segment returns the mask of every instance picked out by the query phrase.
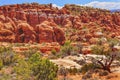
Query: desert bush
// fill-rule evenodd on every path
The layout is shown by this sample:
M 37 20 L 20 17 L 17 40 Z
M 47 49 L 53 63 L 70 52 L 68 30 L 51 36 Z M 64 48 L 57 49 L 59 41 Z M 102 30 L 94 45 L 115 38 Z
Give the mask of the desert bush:
M 34 53 L 29 59 L 29 61 L 28 59 L 29 64 L 33 64 L 31 66 L 31 68 L 34 72 L 34 68 L 36 65 L 37 67 L 41 60 L 41 57 L 39 53 Z
M 15 66 L 14 67 L 14 73 L 18 74 L 16 76 L 18 80 L 30 80 L 32 72 L 31 68 L 30 70 L 30 65 L 27 63 L 28 62 L 23 59 L 19 59 Z
M 83 50 L 83 45 L 80 43 L 78 43 L 77 46 L 78 52 L 79 54 L 83 54 L 82 48 Z
M 58 74 L 61 75 L 67 76 L 68 72 L 68 71 L 65 67 L 61 65 L 59 69 Z
M 58 54 L 57 53 L 55 49 L 52 49 L 51 53 L 54 55 Z
M 99 65 L 96 65 L 92 63 L 88 63 L 84 65 L 83 65 L 80 70 L 80 73 L 86 74 L 85 73 L 91 70 L 95 70 L 95 69 L 99 68 Z
M 40 53 L 38 48 L 35 48 L 33 49 L 29 47 L 29 50 L 26 51 L 22 53 L 22 54 L 27 58 L 31 57 L 34 53 L 39 52 L 40 55 Z
M 77 68 L 75 67 L 70 67 L 72 68 L 68 69 L 68 72 L 72 75 L 74 75 L 78 73 L 79 72 Z
M 82 76 L 82 80 L 89 80 L 87 79 L 91 80 L 89 79 L 92 78 L 92 74 L 86 73 L 86 74 Z
M 69 69 L 67 69 L 63 66 L 61 65 L 58 71 L 58 74 L 62 76 L 63 76 L 63 80 L 67 80 L 68 70 Z
M 17 55 L 12 51 L 9 51 L 1 53 L 0 59 L 1 57 L 3 64 L 4 65 L 8 65 L 12 63 L 16 62 L 17 58 Z
M 109 38 L 107 39 L 109 44 L 114 45 L 118 44 L 119 42 L 119 40 L 115 38 Z
M 17 58 L 18 58 L 16 53 L 13 51 L 12 51 L 11 47 L 6 47 L 2 46 L 4 47 L 0 47 L 0 58 L 3 65 L 8 65 L 12 63 L 16 62 Z
M 91 48 L 92 50 L 92 54 L 103 55 L 108 53 L 110 51 L 105 51 L 105 47 L 101 45 L 96 45 Z
M 71 41 L 66 41 L 65 43 L 61 48 L 60 53 L 59 51 L 59 56 L 64 57 L 70 55 L 75 56 L 73 55 L 78 55 L 78 48 L 74 46 L 71 45 Z
M 51 62 L 47 59 L 41 59 L 40 54 L 36 53 L 32 55 L 29 60 L 29 62 L 31 65 L 32 63 L 31 68 L 33 72 L 33 74 L 36 78 L 36 80 L 55 80 L 57 76 L 58 67 L 53 63 Z
M 110 73 L 107 71 L 101 71 L 100 73 L 99 71 L 99 76 L 106 76 Z
M 10 46 L 4 47 L 6 46 L 0 46 L 0 53 L 7 52 L 8 51 L 12 51 L 12 47 Z
M 64 45 L 62 47 L 61 52 L 66 55 L 70 55 L 72 51 L 73 47 L 71 45 L 71 41 L 66 41 Z

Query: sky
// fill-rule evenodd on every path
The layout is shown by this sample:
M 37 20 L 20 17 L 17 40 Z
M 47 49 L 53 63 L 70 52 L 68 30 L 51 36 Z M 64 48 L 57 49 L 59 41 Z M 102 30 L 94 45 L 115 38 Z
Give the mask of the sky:
M 108 9 L 112 10 L 113 9 L 120 9 L 120 0 L 0 0 L 0 5 L 14 4 L 27 3 L 25 2 L 29 3 L 33 2 L 37 2 L 41 4 L 47 4 L 51 3 L 55 5 L 53 6 L 57 6 L 60 7 L 64 6 L 64 4 L 77 4 L 78 5 L 89 6 L 97 8 Z

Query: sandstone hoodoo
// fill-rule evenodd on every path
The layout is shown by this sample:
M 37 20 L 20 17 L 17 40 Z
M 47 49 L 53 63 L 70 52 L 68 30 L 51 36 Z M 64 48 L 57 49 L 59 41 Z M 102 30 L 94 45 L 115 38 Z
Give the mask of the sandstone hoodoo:
M 65 40 L 65 38 L 64 31 L 60 28 L 59 27 L 54 21 L 56 19 L 54 19 L 56 16 L 58 20 L 59 16 L 57 14 L 61 13 L 62 14 L 64 13 L 60 11 L 56 8 L 51 8 L 50 5 L 39 5 L 39 10 L 37 7 L 33 6 L 35 4 L 17 4 L 19 5 L 15 5 L 1 6 L 0 8 L 1 12 L 0 19 L 0 29 L 1 27 L 0 32 L 1 36 L 0 41 L 11 42 L 27 43 L 30 42 L 36 42 L 40 43 L 47 42 L 51 43 L 52 42 L 58 42 L 60 44 L 64 44 Z M 12 34 L 8 34 L 8 32 L 12 32 Z M 7 35 L 2 35 L 2 34 L 6 34 Z M 9 39 L 10 37 L 10 41 Z M 64 12 L 65 14 L 65 11 Z M 15 38 L 12 38 L 13 37 Z
M 38 41 L 39 43 L 48 42 L 57 42 L 61 44 L 64 44 L 65 40 L 65 38 L 63 30 L 59 28 L 56 24 L 46 21 L 44 21 L 44 22 L 36 26 L 36 31 L 38 34 Z
M 16 32 L 16 42 L 20 42 L 23 43 L 26 42 L 24 43 L 32 42 L 36 42 L 36 33 L 33 28 L 34 27 L 32 27 L 27 23 L 20 23 L 17 25 Z
M 25 4 L 8 5 L 4 6 L 0 6 L 0 30 L 1 36 L 0 41 L 15 42 L 26 43 L 31 42 L 35 42 L 40 43 L 47 42 L 51 43 L 52 42 L 57 42 L 60 44 L 64 44 L 65 40 L 67 39 L 71 40 L 84 42 L 85 41 L 89 44 L 94 44 L 92 40 L 92 42 L 90 41 L 94 38 L 108 37 L 106 38 L 115 38 L 120 35 L 120 14 L 119 12 L 111 13 L 110 11 L 102 9 L 98 9 L 94 8 L 80 6 L 72 4 L 66 5 L 63 8 L 59 9 L 57 7 L 53 7 L 52 4 L 47 4 L 29 3 L 23 3 Z M 6 36 L 2 35 L 2 33 L 6 33 Z M 8 36 L 8 32 L 10 32 L 13 34 L 9 34 Z M 9 39 L 10 37 L 10 41 Z

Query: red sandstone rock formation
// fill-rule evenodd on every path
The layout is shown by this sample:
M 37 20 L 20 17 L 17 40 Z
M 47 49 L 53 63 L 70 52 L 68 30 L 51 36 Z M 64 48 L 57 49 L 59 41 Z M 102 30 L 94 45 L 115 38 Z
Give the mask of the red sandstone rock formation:
M 16 42 L 22 42 L 23 44 L 23 42 L 27 43 L 30 42 L 36 42 L 36 33 L 33 28 L 34 27 L 32 27 L 27 23 L 19 23 L 17 26 L 15 33 L 16 31 Z
M 36 26 L 36 31 L 38 34 L 38 41 L 39 43 L 48 42 L 59 42 L 60 44 L 64 44 L 65 40 L 64 31 L 63 33 L 62 29 L 58 28 L 58 27 L 55 23 L 47 22 L 49 21 L 44 21 L 44 22 Z
M 65 5 L 62 9 L 54 8 L 51 4 L 45 5 L 36 4 L 32 3 L 33 4 L 22 4 L 12 5 L 0 6 L 0 41 L 19 42 L 37 42 L 41 43 L 46 42 L 57 42 L 60 44 L 64 44 L 65 40 L 65 31 L 69 34 L 68 37 L 68 39 L 78 41 L 86 41 L 89 43 L 96 43 L 96 38 L 105 37 L 112 37 L 112 38 L 120 35 L 120 13 L 110 13 L 109 11 L 100 9 L 96 9 L 87 7 L 86 8 L 84 7 L 73 5 Z M 103 33 L 101 34 L 97 33 L 99 32 Z M 64 31 L 61 29 L 64 28 Z M 71 30 L 73 29 L 74 31 Z M 12 34 L 7 34 L 10 33 Z

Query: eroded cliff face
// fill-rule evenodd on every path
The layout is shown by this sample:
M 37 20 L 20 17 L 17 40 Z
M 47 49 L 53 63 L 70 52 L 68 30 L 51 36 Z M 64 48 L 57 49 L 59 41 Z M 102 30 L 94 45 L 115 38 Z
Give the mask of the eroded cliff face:
M 65 14 L 65 12 L 62 12 L 56 8 L 52 8 L 51 5 L 38 5 L 37 7 L 37 4 L 18 4 L 20 5 L 15 5 L 1 6 L 0 9 L 0 41 L 11 42 L 18 42 L 22 43 L 35 42 L 41 43 L 45 42 L 49 42 L 49 43 L 53 42 L 57 42 L 62 45 L 65 41 L 65 35 L 63 30 L 56 24 L 61 24 L 59 18 L 59 14 Z M 55 21 L 56 21 L 58 22 L 55 23 Z M 60 18 L 61 20 L 61 17 Z
M 120 34 L 120 13 L 110 13 L 109 11 L 100 9 L 96 9 L 87 7 L 83 7 L 74 5 L 66 5 L 61 9 L 57 9 L 59 8 L 52 7 L 52 4 L 45 5 L 41 5 L 36 3 L 31 3 L 33 4 L 21 4 L 11 5 L 1 6 L 0 9 L 0 41 L 13 42 L 18 42 L 25 43 L 32 42 L 36 42 L 40 43 L 47 42 L 51 43 L 52 42 L 57 42 L 60 44 L 64 44 L 65 40 L 67 39 L 75 41 L 85 41 L 91 44 L 96 42 L 94 41 L 98 39 L 98 38 L 105 37 L 105 38 L 108 37 L 114 38 L 112 37 L 118 37 Z

